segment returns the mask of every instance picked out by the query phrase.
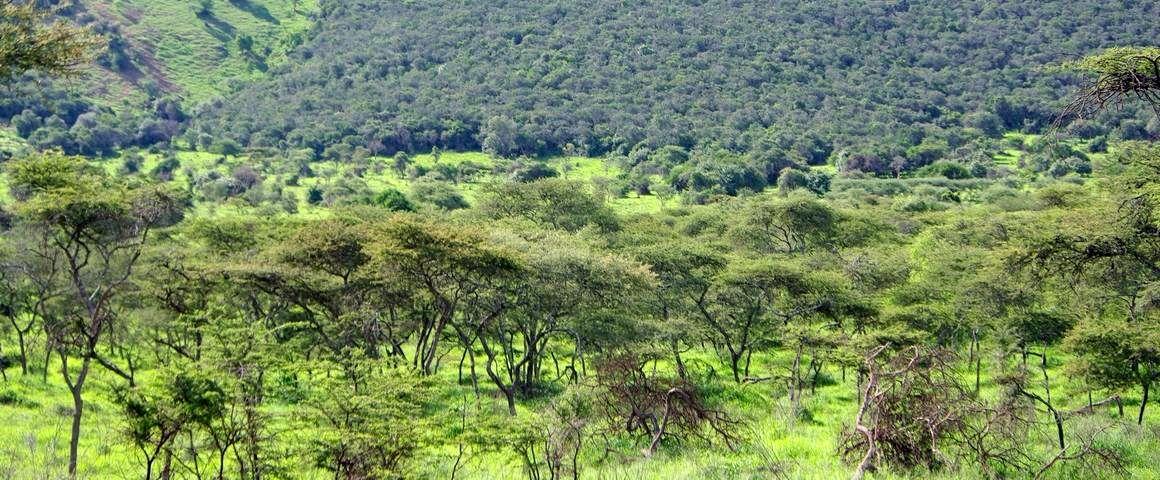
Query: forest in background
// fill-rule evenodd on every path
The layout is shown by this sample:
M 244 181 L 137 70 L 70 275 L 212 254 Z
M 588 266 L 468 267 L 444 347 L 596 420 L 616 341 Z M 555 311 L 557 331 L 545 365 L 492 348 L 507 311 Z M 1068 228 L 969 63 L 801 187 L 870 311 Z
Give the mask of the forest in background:
M 937 4 L 926 2 L 724 2 L 416 2 L 322 2 L 318 26 L 305 44 L 273 75 L 209 105 L 194 130 L 252 147 L 310 148 L 320 155 L 363 147 L 375 154 L 441 149 L 489 149 L 502 156 L 572 154 L 592 156 L 671 146 L 686 148 L 717 146 L 733 152 L 818 165 L 840 150 L 892 160 L 902 155 L 914 169 L 952 152 L 974 130 L 993 137 L 1010 130 L 1040 133 L 1049 125 L 1076 83 L 1075 76 L 1042 74 L 1045 67 L 1112 46 L 1146 44 L 1158 35 L 1156 4 L 1148 2 L 1050 2 L 1038 4 L 980 1 Z M 1152 118 L 1130 107 L 1127 112 L 1111 112 L 1078 132 L 1093 137 L 1118 129 L 1132 139 Z

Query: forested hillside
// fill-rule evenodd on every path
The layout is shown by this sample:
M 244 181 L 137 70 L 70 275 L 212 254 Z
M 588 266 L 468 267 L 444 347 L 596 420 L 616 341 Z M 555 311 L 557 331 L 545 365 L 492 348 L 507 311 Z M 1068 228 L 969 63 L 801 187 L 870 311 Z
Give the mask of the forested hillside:
M 336 144 L 382 152 L 488 148 L 502 155 L 558 153 L 569 147 L 589 156 L 647 146 L 718 144 L 736 152 L 754 150 L 773 156 L 796 150 L 806 160 L 824 161 L 829 151 L 849 146 L 890 159 L 918 145 L 956 144 L 964 126 L 993 134 L 1008 130 L 1040 131 L 1050 123 L 1073 83 L 1069 77 L 1043 74 L 1044 67 L 1106 46 L 1147 44 L 1160 34 L 1155 2 L 937 2 L 899 1 L 851 2 L 741 1 L 621 2 L 617 1 L 389 2 L 323 1 L 319 25 L 307 43 L 267 81 L 257 82 L 212 105 L 197 129 L 248 145 L 309 147 L 320 153 Z M 1116 128 L 1120 122 L 1105 118 L 1100 127 Z

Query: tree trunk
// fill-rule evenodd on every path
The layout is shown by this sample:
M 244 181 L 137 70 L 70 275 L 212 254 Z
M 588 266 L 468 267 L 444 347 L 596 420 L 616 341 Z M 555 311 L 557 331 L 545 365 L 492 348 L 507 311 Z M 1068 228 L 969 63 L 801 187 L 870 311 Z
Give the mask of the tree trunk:
M 735 381 L 739 384 L 741 383 L 740 364 L 741 355 L 734 353 L 731 350 L 730 355 L 730 365 Z
M 536 369 L 538 352 L 537 350 L 538 340 L 534 338 L 525 341 L 525 345 L 526 350 L 524 355 L 526 363 L 524 367 L 525 372 L 523 381 L 521 382 L 522 386 L 520 390 L 526 395 L 531 394 L 534 386 L 538 378 Z
M 27 376 L 28 374 L 28 363 L 24 332 L 17 328 L 18 341 L 19 345 L 21 370 L 22 375 Z
M 478 376 L 476 370 L 476 362 L 474 356 L 474 352 L 468 347 L 468 353 L 471 383 L 474 394 L 477 400 L 480 396 L 478 381 Z
M 463 375 L 464 371 L 464 367 L 468 353 L 468 349 L 464 347 L 463 353 L 459 362 L 458 363 L 458 370 L 457 368 L 458 375 L 457 380 L 457 384 L 462 385 L 464 377 Z
M 981 364 L 981 355 L 975 358 L 975 378 L 974 391 L 977 396 L 980 391 L 980 386 Z
M 745 357 L 744 375 L 746 378 L 750 377 L 750 370 L 752 354 L 752 349 L 747 350 Z
M 162 470 L 160 473 L 160 480 L 171 480 L 172 476 L 172 452 L 168 448 L 165 452 L 165 460 L 163 464 Z
M 513 390 L 514 386 L 514 381 L 512 386 L 505 385 L 502 379 L 495 370 L 494 366 L 496 355 L 492 348 L 489 346 L 481 331 L 478 335 L 478 337 L 487 359 L 485 363 L 485 370 L 489 377 L 496 386 L 504 395 L 508 405 L 509 415 L 513 417 L 517 415 Z
M 1146 406 L 1149 400 L 1150 386 L 1151 380 L 1146 380 L 1143 384 L 1143 394 L 1138 416 L 1138 425 L 1142 425 L 1144 417 Z
M 68 474 L 70 478 L 76 479 L 77 473 L 79 442 L 84 405 L 82 394 L 86 378 L 90 368 L 90 357 L 84 357 L 81 368 L 74 382 L 70 380 L 71 377 L 67 370 L 68 366 L 65 354 L 61 352 L 62 360 L 62 370 L 72 397 L 74 409 L 72 419 L 69 448 Z
M 42 383 L 47 383 L 47 377 L 53 349 L 51 345 L 46 338 L 45 345 L 45 353 L 42 372 Z
M 1061 450 L 1066 449 L 1064 435 L 1063 420 L 1061 414 L 1057 411 L 1052 411 L 1057 430 L 1058 442 Z
M 977 396 L 980 391 L 980 381 L 981 359 L 981 355 L 979 343 L 979 330 L 977 327 L 972 330 L 971 358 L 975 365 L 975 375 L 974 392 Z
M 800 389 L 801 389 L 800 374 L 800 369 L 803 352 L 800 343 L 795 352 L 795 356 L 791 368 L 791 376 L 789 384 L 791 407 L 795 416 L 799 413 Z
M 677 340 L 674 338 L 670 340 L 670 345 L 674 358 L 675 364 L 679 378 L 683 380 L 687 380 L 687 371 L 684 363 L 681 357 L 679 347 Z

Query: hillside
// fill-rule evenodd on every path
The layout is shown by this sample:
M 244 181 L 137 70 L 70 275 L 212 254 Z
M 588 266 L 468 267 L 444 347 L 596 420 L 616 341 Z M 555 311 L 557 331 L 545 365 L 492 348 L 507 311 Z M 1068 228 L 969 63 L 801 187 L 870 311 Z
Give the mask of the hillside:
M 244 145 L 310 147 L 320 153 L 336 144 L 385 152 L 485 148 L 504 155 L 555 153 L 569 147 L 590 155 L 645 146 L 718 144 L 734 151 L 797 152 L 808 160 L 848 146 L 890 158 L 928 138 L 954 144 L 965 126 L 993 135 L 1008 130 L 1041 131 L 1052 119 L 1071 82 L 1067 77 L 1042 74 L 1043 67 L 1105 46 L 1148 43 L 1160 34 L 1155 2 L 963 2 L 696 1 L 690 2 L 548 1 L 463 2 L 446 0 L 413 2 L 340 1 L 322 1 L 318 29 L 286 65 L 211 107 L 196 127 L 205 134 L 233 139 Z M 1130 111 L 1100 124 L 1114 128 Z
M 91 73 L 97 81 L 83 82 L 90 89 L 87 96 L 108 100 L 145 95 L 171 94 L 183 98 L 191 106 L 212 96 L 228 91 L 230 85 L 257 78 L 271 65 L 283 61 L 286 53 L 301 41 L 310 24 L 307 14 L 317 7 L 311 2 L 280 0 L 210 0 L 194 2 L 179 0 L 79 0 L 61 12 L 82 24 L 89 25 L 108 39 L 108 47 Z
M 260 77 L 270 64 L 284 60 L 286 52 L 300 42 L 310 23 L 306 15 L 313 7 L 311 2 L 283 0 L 224 0 L 204 2 L 173 0 L 88 0 L 87 10 L 119 27 L 128 45 L 128 54 L 137 66 L 164 91 L 178 94 L 192 105 L 228 90 L 229 84 Z
M 315 1 L 285 0 L 207 0 L 195 2 L 183 0 L 78 0 L 57 2 L 56 14 L 98 33 L 103 44 L 95 62 L 77 78 L 54 79 L 30 72 L 0 89 L 0 121 L 8 124 L 37 148 L 60 148 L 67 152 L 91 155 L 111 155 L 117 148 L 162 144 L 183 130 L 188 114 L 201 102 L 263 76 L 270 67 L 286 60 L 286 54 L 301 42 L 312 23 L 310 17 L 317 8 Z

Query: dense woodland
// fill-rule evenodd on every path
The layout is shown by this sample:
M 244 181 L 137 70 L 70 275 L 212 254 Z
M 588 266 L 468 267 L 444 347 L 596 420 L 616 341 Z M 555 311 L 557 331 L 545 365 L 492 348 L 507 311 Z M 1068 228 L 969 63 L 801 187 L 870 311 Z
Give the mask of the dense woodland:
M 1146 41 L 1160 34 L 1153 2 L 1052 2 L 1036 4 L 971 1 L 951 5 L 927 2 L 757 2 L 753 1 L 643 2 L 442 2 L 323 1 L 318 25 L 302 48 L 270 80 L 255 83 L 210 104 L 196 125 L 199 132 L 256 147 L 308 147 L 321 155 L 330 149 L 368 148 L 374 153 L 442 149 L 487 149 L 503 156 L 555 154 L 570 149 L 590 156 L 672 145 L 689 149 L 707 144 L 767 157 L 787 156 L 802 163 L 823 163 L 832 151 L 845 149 L 890 160 L 901 155 L 916 168 L 930 162 L 915 150 L 952 150 L 961 143 L 964 129 L 978 129 L 991 136 L 1011 129 L 1038 132 L 1049 126 L 1074 80 L 1040 73 L 1045 65 L 1077 58 L 1097 49 Z M 1150 121 L 1129 112 L 1096 121 L 1095 135 L 1122 127 L 1133 137 L 1134 121 Z
M 720 2 L 640 3 L 202 1 L 169 10 L 170 4 L 0 1 L 0 80 L 8 86 L 0 110 L 13 115 L 0 136 L 0 476 L 7 478 L 281 479 L 508 478 L 946 478 L 988 479 L 1153 478 L 1160 476 L 1160 309 L 1160 144 L 1160 48 L 1114 48 L 1155 39 L 1155 5 L 1145 2 L 1024 4 L 887 2 L 857 4 Z M 196 68 L 204 51 L 171 57 L 140 28 L 194 17 L 218 56 L 252 75 L 210 88 Z M 119 105 L 94 86 L 102 77 L 129 83 Z M 128 59 L 108 63 L 119 37 Z M 314 19 L 301 38 L 295 20 Z

